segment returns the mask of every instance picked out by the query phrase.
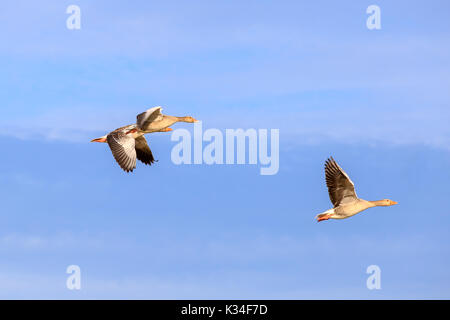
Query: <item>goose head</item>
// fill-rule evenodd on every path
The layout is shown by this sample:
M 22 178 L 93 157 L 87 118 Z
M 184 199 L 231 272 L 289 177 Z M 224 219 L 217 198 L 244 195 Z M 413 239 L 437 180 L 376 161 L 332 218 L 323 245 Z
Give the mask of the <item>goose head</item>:
M 181 121 L 183 122 L 192 123 L 198 122 L 199 121 L 190 116 L 185 116 L 187 117 L 182 117 Z
M 398 202 L 388 199 L 385 199 L 377 201 L 377 206 L 390 206 L 398 204 Z

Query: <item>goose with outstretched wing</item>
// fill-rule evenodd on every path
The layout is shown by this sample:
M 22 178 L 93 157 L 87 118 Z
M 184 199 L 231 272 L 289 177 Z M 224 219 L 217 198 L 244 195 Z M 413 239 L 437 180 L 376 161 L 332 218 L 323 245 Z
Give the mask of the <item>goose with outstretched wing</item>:
M 325 163 L 325 179 L 330 199 L 334 207 L 316 216 L 317 222 L 330 219 L 344 219 L 352 216 L 362 211 L 372 207 L 381 206 L 391 206 L 397 204 L 397 202 L 388 199 L 373 201 L 368 201 L 357 197 L 355 190 L 354 184 L 347 174 L 345 172 L 331 156 Z

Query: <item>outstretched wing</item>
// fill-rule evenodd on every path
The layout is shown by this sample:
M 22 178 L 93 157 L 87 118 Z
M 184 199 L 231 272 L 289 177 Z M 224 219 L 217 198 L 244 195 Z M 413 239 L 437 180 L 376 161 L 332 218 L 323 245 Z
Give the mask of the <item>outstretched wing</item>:
M 150 109 L 138 115 L 137 116 L 137 124 L 140 129 L 144 131 L 153 121 L 156 121 L 161 120 L 162 116 L 161 109 L 163 108 L 158 106 Z
M 350 202 L 358 199 L 355 190 L 354 185 L 350 178 L 344 171 L 335 161 L 331 156 L 325 163 L 325 177 L 329 195 L 331 201 L 336 208 L 340 204 Z
M 133 137 L 120 130 L 111 132 L 107 137 L 107 142 L 110 148 L 115 159 L 122 169 L 127 172 L 133 171 L 136 166 L 136 161 L 135 140 Z
M 141 136 L 135 139 L 135 147 L 137 159 L 144 163 L 145 164 L 150 165 L 155 162 L 155 160 L 151 151 L 144 136 Z

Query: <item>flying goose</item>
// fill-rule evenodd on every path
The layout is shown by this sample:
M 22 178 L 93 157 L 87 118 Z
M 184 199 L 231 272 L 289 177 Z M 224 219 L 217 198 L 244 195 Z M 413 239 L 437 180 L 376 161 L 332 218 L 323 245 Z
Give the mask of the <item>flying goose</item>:
M 161 113 L 163 107 L 157 106 L 137 115 L 137 123 L 136 123 L 138 131 L 145 133 L 159 132 L 163 129 L 167 128 L 177 122 L 182 122 L 193 123 L 198 121 L 192 117 L 188 116 L 180 117 L 165 115 Z
M 108 143 L 109 146 L 115 159 L 122 169 L 127 172 L 132 172 L 136 165 L 136 158 L 145 164 L 150 165 L 155 162 L 155 160 L 144 136 L 145 133 L 160 132 L 167 132 L 173 130 L 168 127 L 177 122 L 198 122 L 193 117 L 176 117 L 161 114 L 162 107 L 154 107 L 142 113 L 137 116 L 137 123 L 125 126 L 117 129 L 99 138 L 90 141 L 95 142 Z
M 397 202 L 387 199 L 375 201 L 369 201 L 358 198 L 355 191 L 354 184 L 345 172 L 336 162 L 331 156 L 325 163 L 325 177 L 330 199 L 334 206 L 335 207 L 315 216 L 318 222 L 330 219 L 344 219 L 352 216 L 362 211 L 372 207 L 381 206 L 391 206 L 397 204 Z

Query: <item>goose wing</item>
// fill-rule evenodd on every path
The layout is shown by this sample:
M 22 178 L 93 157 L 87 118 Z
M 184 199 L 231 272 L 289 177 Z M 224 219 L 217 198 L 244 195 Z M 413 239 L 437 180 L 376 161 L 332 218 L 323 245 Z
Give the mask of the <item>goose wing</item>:
M 138 115 L 137 116 L 137 124 L 140 129 L 145 131 L 146 128 L 154 121 L 156 121 L 161 120 L 162 116 L 161 109 L 163 108 L 158 106 L 158 107 L 151 108 L 144 112 Z
M 355 191 L 354 184 L 349 177 L 345 172 L 335 161 L 331 156 L 325 163 L 325 177 L 329 195 L 331 201 L 335 207 L 342 203 L 350 202 L 358 199 Z
M 107 135 L 107 142 L 110 148 L 115 159 L 122 169 L 127 172 L 133 171 L 136 166 L 136 160 L 135 139 L 121 130 L 116 130 Z
M 141 136 L 135 139 L 135 147 L 137 159 L 144 163 L 145 164 L 150 165 L 155 162 L 155 160 L 146 140 L 144 136 Z

